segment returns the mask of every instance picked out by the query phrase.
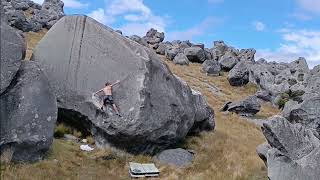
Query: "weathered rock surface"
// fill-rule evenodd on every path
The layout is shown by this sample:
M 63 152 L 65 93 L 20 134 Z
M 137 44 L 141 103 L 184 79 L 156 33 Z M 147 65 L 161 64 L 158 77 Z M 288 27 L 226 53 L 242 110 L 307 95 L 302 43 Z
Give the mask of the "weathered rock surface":
M 167 46 L 169 43 L 165 43 L 161 42 L 156 50 L 156 53 L 161 55 L 165 55 L 166 50 Z
M 162 163 L 172 165 L 178 167 L 183 167 L 189 165 L 191 165 L 194 157 L 194 155 L 188 151 L 180 148 L 176 149 L 170 149 L 162 151 L 162 152 L 155 156 L 155 159 L 161 162 Z
M 221 57 L 225 54 L 228 49 L 228 46 L 223 42 L 225 41 L 221 41 L 221 40 L 219 41 L 214 41 L 214 46 L 211 50 L 211 53 L 213 57 L 213 59 L 219 61 Z
M 267 142 L 265 143 L 264 143 L 260 145 L 256 148 L 256 151 L 259 157 L 264 161 L 265 165 L 267 165 L 267 154 L 269 149 L 271 149 L 271 147 Z
M 6 19 L 9 24 L 10 25 L 24 32 L 33 31 L 35 32 L 40 30 L 43 28 L 51 28 L 60 18 L 64 16 L 63 6 L 65 6 L 61 0 L 45 0 L 41 6 L 38 4 L 30 0 L 1 0 L 1 4 L 3 5 L 4 13 L 6 15 Z
M 68 121 L 77 122 L 87 128 L 94 136 L 98 147 L 114 146 L 121 149 L 125 149 L 133 153 L 138 152 L 153 153 L 166 147 L 184 138 L 187 134 L 199 129 L 214 129 L 213 111 L 204 100 L 199 101 L 200 95 L 194 94 L 188 85 L 172 74 L 167 67 L 152 50 L 142 46 L 122 36 L 88 17 L 82 16 L 65 16 L 48 32 L 35 49 L 33 59 L 38 62 L 48 76 L 52 87 L 57 97 L 59 107 L 63 115 L 67 117 L 78 116 L 78 119 L 72 119 Z M 114 87 L 114 99 L 123 117 L 119 117 L 110 112 L 101 112 L 92 99 L 92 93 L 103 87 L 105 81 L 114 81 L 118 79 L 122 80 L 118 87 Z
M 56 99 L 49 87 L 48 81 L 38 66 L 35 62 L 27 62 L 23 61 L 21 65 L 20 69 L 8 88 L 0 95 L 0 107 L 1 105 L 0 114 L 0 147 L 1 153 L 6 151 L 12 153 L 12 161 L 33 162 L 42 159 L 52 144 L 54 127 L 57 119 L 57 106 Z
M 256 97 L 265 101 L 271 101 L 272 100 L 272 96 L 271 95 L 268 91 L 264 90 L 260 90 L 258 91 L 257 91 L 255 95 Z
M 24 40 L 18 32 L 4 22 L 1 22 L 1 51 L 0 72 L 0 95 L 7 88 L 16 74 L 20 66 L 22 58 L 23 60 L 24 58 L 26 49 Z
M 247 84 L 248 82 L 249 84 L 249 70 L 245 62 L 246 61 L 241 61 L 229 72 L 228 76 L 228 80 L 230 84 L 230 85 L 235 86 L 242 86 Z
M 289 107 L 284 111 L 287 119 L 291 122 L 294 123 L 299 123 L 305 126 L 306 127 L 316 129 L 320 136 L 320 96 L 314 96 L 305 100 L 301 103 L 299 104 L 295 103 L 291 105 L 289 103 L 288 105 Z
M 175 57 L 173 61 L 175 64 L 184 65 L 189 65 L 190 62 L 189 61 L 187 57 L 182 53 L 178 53 Z
M 178 53 L 179 53 L 179 49 L 176 47 L 167 47 L 165 50 L 165 57 L 170 60 L 173 60 Z
M 260 111 L 261 106 L 256 96 L 249 96 L 249 97 L 241 101 L 235 102 L 230 103 L 230 102 L 225 105 L 222 109 L 224 111 L 234 112 L 240 115 L 245 116 L 249 116 L 249 117 L 254 115 Z
M 207 75 L 209 75 L 218 76 L 221 70 L 221 66 L 220 65 L 217 61 L 213 60 L 206 60 L 202 65 L 202 67 L 203 71 L 207 73 Z
M 222 69 L 226 70 L 227 71 L 231 70 L 239 61 L 239 60 L 235 55 L 233 52 L 228 52 L 222 56 L 219 61 L 219 62 L 221 65 Z
M 148 47 L 148 43 L 142 38 L 137 35 L 133 35 L 129 37 L 130 39 L 140 44 L 141 45 Z
M 238 56 L 240 61 L 252 61 L 256 60 L 254 58 L 256 51 L 255 49 L 242 49 L 241 48 L 240 53 Z
M 193 62 L 197 62 L 201 63 L 205 61 L 206 59 L 205 60 L 206 56 L 205 53 L 203 49 L 199 47 L 189 47 L 184 49 L 184 53 L 189 60 L 189 61 Z
M 152 28 L 145 34 L 147 35 L 142 38 L 145 39 L 148 44 L 153 44 L 151 45 L 157 44 L 163 41 L 165 37 L 163 32 L 161 32 L 161 33 L 156 30 Z
M 305 179 L 316 180 L 320 175 L 319 167 L 320 163 L 320 141 L 314 134 L 314 130 L 307 128 L 299 123 L 292 124 L 284 118 L 280 116 L 274 116 L 263 125 L 262 129 L 265 136 L 267 140 L 271 147 L 267 151 L 267 153 L 261 153 L 267 159 L 268 175 L 269 179 L 274 180 L 291 179 L 296 180 Z

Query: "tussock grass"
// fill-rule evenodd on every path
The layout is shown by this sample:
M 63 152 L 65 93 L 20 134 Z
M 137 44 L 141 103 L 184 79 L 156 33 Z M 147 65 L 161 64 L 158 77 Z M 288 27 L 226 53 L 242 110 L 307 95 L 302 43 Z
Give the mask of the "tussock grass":
M 163 58 L 166 63 L 172 72 L 184 79 L 191 87 L 201 92 L 205 95 L 209 104 L 215 109 L 216 128 L 214 131 L 201 133 L 199 136 L 189 137 L 180 146 L 195 150 L 196 154 L 193 164 L 184 168 L 178 169 L 156 163 L 161 172 L 160 177 L 154 179 L 177 180 L 175 179 L 188 180 L 250 180 L 267 179 L 266 174 L 266 169 L 263 162 L 258 157 L 255 150 L 257 146 L 265 141 L 260 129 L 252 123 L 248 122 L 235 114 L 227 113 L 223 113 L 219 111 L 225 102 L 240 100 L 257 92 L 257 87 L 253 84 L 249 84 L 243 87 L 236 87 L 230 86 L 227 80 L 227 73 L 223 73 L 222 76 L 215 77 L 207 76 L 201 72 L 201 65 L 191 63 L 188 67 L 184 66 L 174 65 L 171 61 L 167 61 Z M 112 180 L 123 179 L 130 179 L 128 175 L 128 162 L 133 161 L 144 163 L 153 161 L 152 157 L 140 155 L 141 156 L 135 156 L 124 153 L 115 153 L 110 150 L 99 151 L 99 149 L 89 153 L 80 151 L 79 144 L 62 140 L 55 140 L 47 159 L 37 163 L 31 164 L 11 164 L 1 165 L 1 179 L 30 179 L 34 180 L 51 179 L 55 180 L 66 179 L 74 180 L 91 179 L 108 179 Z M 256 116 L 263 117 L 268 117 L 273 115 L 279 113 L 278 109 L 271 106 L 271 104 L 263 103 L 261 112 Z M 208 84 L 213 85 L 220 90 L 220 94 L 214 93 L 208 88 Z
M 47 32 L 49 30 L 45 29 L 40 30 L 42 31 L 36 32 L 26 32 L 24 33 L 27 49 L 26 53 L 25 60 L 30 60 L 30 59 L 32 56 L 33 50 L 36 46 L 38 43 Z

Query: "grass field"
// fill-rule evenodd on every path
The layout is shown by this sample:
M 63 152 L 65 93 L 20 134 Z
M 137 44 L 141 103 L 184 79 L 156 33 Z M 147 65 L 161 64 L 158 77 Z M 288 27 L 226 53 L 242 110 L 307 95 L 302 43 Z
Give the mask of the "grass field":
M 168 65 L 172 72 L 184 79 L 191 87 L 203 93 L 211 107 L 215 110 L 216 129 L 211 132 L 205 132 L 195 137 L 189 137 L 180 146 L 195 150 L 196 154 L 193 164 L 188 167 L 178 169 L 168 166 L 157 164 L 160 169 L 161 173 L 160 179 L 184 179 L 205 180 L 209 179 L 216 180 L 251 180 L 266 179 L 266 168 L 255 152 L 256 146 L 264 142 L 265 140 L 261 132 L 260 128 L 243 119 L 235 114 L 219 112 L 219 109 L 223 106 L 225 102 L 239 100 L 254 94 L 257 90 L 256 85 L 250 84 L 243 87 L 234 87 L 230 86 L 227 80 L 226 73 L 218 77 L 211 77 L 201 73 L 201 64 L 192 64 L 187 67 L 176 65 L 162 57 L 164 62 Z M 135 156 L 124 153 L 115 153 L 108 150 L 98 150 L 88 153 L 79 150 L 80 144 L 63 140 L 56 139 L 46 160 L 32 164 L 1 164 L 1 179 L 34 180 L 50 179 L 55 180 L 68 179 L 72 180 L 115 179 L 130 179 L 128 175 L 128 161 L 149 162 L 154 161 L 148 156 Z M 263 103 L 261 112 L 258 113 L 257 117 L 268 117 L 280 112 L 268 103 Z M 31 33 L 27 38 L 29 43 L 27 48 L 31 50 L 43 34 L 36 35 Z

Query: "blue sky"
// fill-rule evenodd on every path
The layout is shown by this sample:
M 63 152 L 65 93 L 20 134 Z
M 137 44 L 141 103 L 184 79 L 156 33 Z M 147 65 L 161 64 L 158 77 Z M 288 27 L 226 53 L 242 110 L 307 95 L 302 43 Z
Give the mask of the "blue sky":
M 253 48 L 257 49 L 257 58 L 263 57 L 270 61 L 291 61 L 301 56 L 305 57 L 311 67 L 320 63 L 320 0 L 89 0 L 63 0 L 65 4 L 65 14 L 85 14 L 92 17 L 100 22 L 113 28 L 122 30 L 125 35 L 131 35 L 135 34 L 143 36 L 147 30 L 152 27 L 165 32 L 166 40 L 189 40 L 195 43 L 204 43 L 206 47 L 211 48 L 214 40 L 223 40 L 229 45 L 239 48 Z M 40 3 L 44 0 L 35 0 L 36 2 Z

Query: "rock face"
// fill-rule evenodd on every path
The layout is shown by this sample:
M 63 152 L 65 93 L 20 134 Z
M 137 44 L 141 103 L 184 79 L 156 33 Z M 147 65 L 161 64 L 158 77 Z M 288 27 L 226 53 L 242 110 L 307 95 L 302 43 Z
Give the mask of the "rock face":
M 267 165 L 267 154 L 269 149 L 271 149 L 271 147 L 268 143 L 264 143 L 260 145 L 256 148 L 256 151 L 259 157 L 264 161 L 265 165 Z
M 229 73 L 228 76 L 228 80 L 230 84 L 230 85 L 235 86 L 241 86 L 246 85 L 249 81 L 249 70 L 246 65 L 245 61 L 242 61 L 236 65 Z
M 189 63 L 190 63 L 188 59 L 184 54 L 180 53 L 176 55 L 173 61 L 175 64 L 184 65 L 189 65 Z
M 236 113 L 243 116 L 252 116 L 259 112 L 261 107 L 261 106 L 256 96 L 250 96 L 244 100 L 237 102 L 228 103 L 223 107 L 223 111 L 235 112 Z
M 148 47 L 148 43 L 142 38 L 136 35 L 133 35 L 129 37 L 130 39 L 140 44 L 141 45 Z
M 167 47 L 165 50 L 165 57 L 169 59 L 169 60 L 173 60 L 178 53 L 179 53 L 179 49 L 175 47 Z
M 289 109 L 287 113 L 287 118 L 290 122 L 295 123 L 299 123 L 305 126 L 306 127 L 314 129 L 316 129 L 320 136 L 320 96 L 313 96 L 303 101 L 302 103 L 293 105 Z
M 16 74 L 20 66 L 22 58 L 23 60 L 24 58 L 26 49 L 25 44 L 23 37 L 12 28 L 5 23 L 6 22 L 1 22 L 1 48 L 0 81 L 0 94 L 7 88 Z
M 186 150 L 179 148 L 177 149 L 170 149 L 162 151 L 162 152 L 155 156 L 155 159 L 161 162 L 162 163 L 176 166 L 177 167 L 183 167 L 191 164 L 193 160 L 194 156 L 193 154 Z
M 238 56 L 240 60 L 241 61 L 254 61 L 254 58 L 256 51 L 255 49 L 241 49 L 240 52 L 239 56 Z
M 191 62 L 197 62 L 201 63 L 205 61 L 206 56 L 204 50 L 202 48 L 198 47 L 192 47 L 184 49 L 184 53 Z
M 213 60 L 206 60 L 202 65 L 202 70 L 207 73 L 207 75 L 219 76 L 220 70 L 221 72 L 221 67 L 219 63 L 217 61 Z
M 163 32 L 161 32 L 161 33 L 156 30 L 152 28 L 147 32 L 145 37 L 143 37 L 149 45 L 150 44 L 158 44 L 163 41 L 165 37 Z
M 227 52 L 227 53 L 223 55 L 219 61 L 219 62 L 221 65 L 222 69 L 226 70 L 227 71 L 231 70 L 238 62 L 239 61 L 238 59 L 233 52 Z
M 30 0 L 1 0 L 1 3 L 3 6 L 7 21 L 10 25 L 24 32 L 33 31 L 35 32 L 40 30 L 43 28 L 51 28 L 60 18 L 64 16 L 63 6 L 65 6 L 61 0 L 45 0 L 42 6 L 39 5 Z
M 0 136 L 0 147 L 1 153 L 8 151 L 12 153 L 12 160 L 14 161 L 33 162 L 42 159 L 50 147 L 53 140 L 53 132 L 57 117 L 57 106 L 56 99 L 49 87 L 48 81 L 38 66 L 35 62 L 23 62 L 15 78 L 0 97 L 0 129 L 1 127 Z
M 267 140 L 271 147 L 266 149 L 263 153 L 267 160 L 268 174 L 269 179 L 274 180 L 290 179 L 295 180 L 306 179 L 315 180 L 320 177 L 319 164 L 320 166 L 320 141 L 315 135 L 313 130 L 306 127 L 298 123 L 292 124 L 284 118 L 280 116 L 276 116 L 271 118 L 268 122 L 263 124 L 262 130 Z M 262 152 L 261 150 L 258 151 Z
M 34 52 L 33 59 L 38 62 L 48 76 L 52 87 L 57 97 L 58 105 L 64 117 L 78 116 L 80 118 L 68 120 L 85 126 L 93 135 L 99 147 L 113 146 L 134 153 L 138 152 L 153 153 L 175 143 L 199 128 L 207 130 L 214 128 L 213 110 L 208 106 L 206 102 L 200 101 L 198 94 L 194 94 L 188 85 L 172 74 L 167 67 L 152 50 L 142 46 L 122 36 L 92 19 L 84 16 L 65 16 L 51 29 L 39 43 Z M 101 112 L 92 99 L 92 93 L 103 87 L 106 81 L 114 81 L 118 79 L 122 80 L 114 90 L 114 99 L 123 117 L 115 116 L 111 111 Z
M 271 101 L 272 99 L 272 98 L 271 94 L 267 91 L 263 90 L 258 90 L 260 91 L 257 91 L 255 95 L 256 97 L 265 101 Z

